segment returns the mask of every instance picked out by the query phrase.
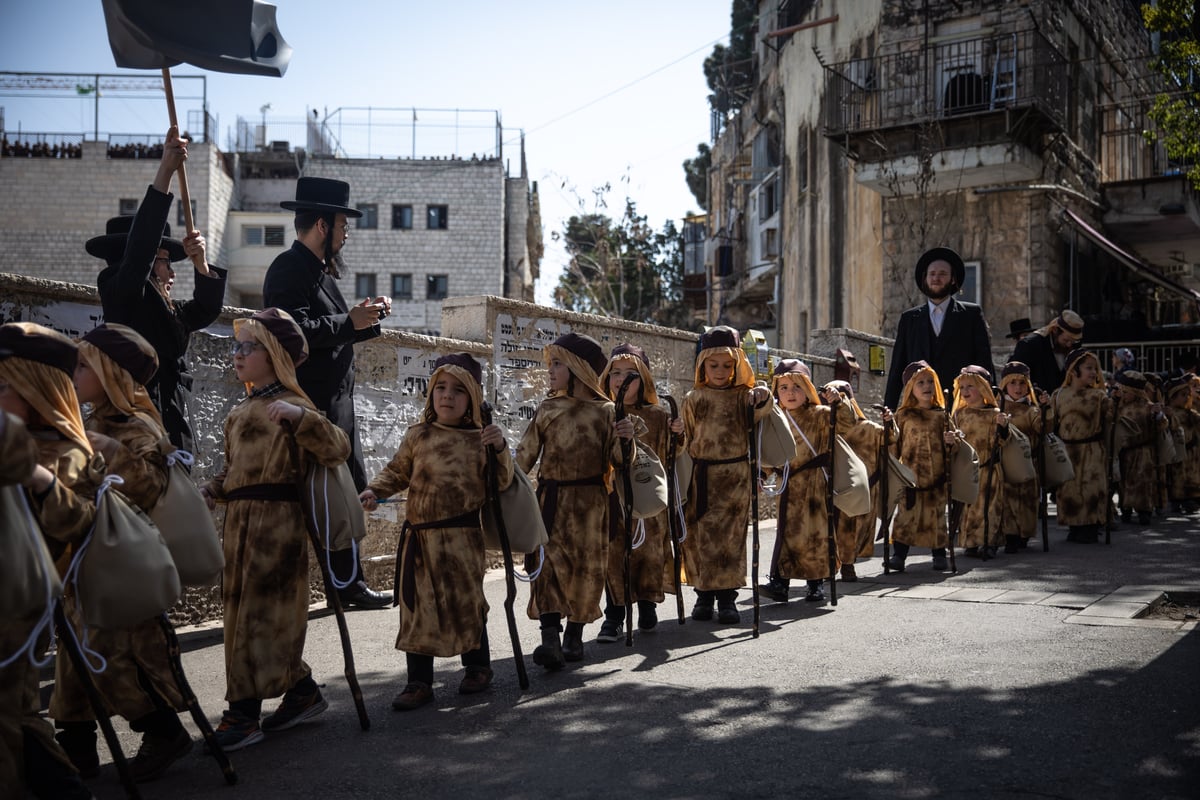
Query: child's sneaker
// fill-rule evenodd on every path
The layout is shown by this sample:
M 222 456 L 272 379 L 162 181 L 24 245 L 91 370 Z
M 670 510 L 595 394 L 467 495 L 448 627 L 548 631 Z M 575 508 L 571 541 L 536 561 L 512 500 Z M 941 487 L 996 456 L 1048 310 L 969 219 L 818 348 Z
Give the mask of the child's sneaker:
M 240 712 L 231 709 L 225 712 L 221 721 L 214 733 L 214 738 L 224 752 L 229 752 L 238 750 L 262 741 L 265 737 L 257 719 L 253 719 Z
M 322 713 L 328 708 L 328 704 L 318 689 L 312 693 L 305 695 L 300 695 L 290 691 L 286 693 L 276 711 L 264 719 L 261 726 L 262 730 L 266 732 L 273 732 L 285 730 L 313 718 Z

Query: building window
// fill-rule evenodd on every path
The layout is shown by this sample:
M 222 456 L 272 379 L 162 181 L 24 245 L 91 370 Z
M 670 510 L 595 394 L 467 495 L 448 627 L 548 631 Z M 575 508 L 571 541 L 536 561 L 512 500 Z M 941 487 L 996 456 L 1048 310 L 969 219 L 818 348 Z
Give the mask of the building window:
M 759 190 L 758 207 L 758 216 L 759 222 L 765 222 L 774 216 L 779 211 L 781 182 L 777 171 L 763 182 Z
M 180 198 L 176 200 L 177 215 L 177 224 L 180 228 L 184 228 L 186 223 L 183 206 Z M 196 200 L 192 199 L 190 203 L 193 222 L 196 223 L 197 219 L 197 209 Z
M 810 130 L 802 127 L 799 132 L 797 152 L 795 161 L 797 169 L 797 186 L 800 193 L 807 192 L 809 183 L 809 140 Z
M 378 208 L 377 204 L 358 204 L 357 209 L 362 212 L 362 216 L 356 219 L 356 228 L 361 229 L 376 229 L 378 226 Z
M 136 214 L 138 207 L 138 200 L 135 198 L 121 198 L 119 201 L 119 215 L 126 216 Z
M 957 296 L 959 300 L 982 305 L 981 274 L 981 261 L 966 261 L 965 266 L 965 277 L 964 282 Z
M 448 275 L 443 274 L 439 275 L 427 275 L 427 288 L 426 299 L 431 300 L 440 300 L 445 299 L 448 295 Z
M 412 276 L 409 272 L 404 274 L 392 274 L 391 279 L 391 296 L 395 299 L 399 299 L 412 300 Z
M 263 246 L 280 247 L 284 246 L 285 232 L 284 226 L 268 225 L 245 225 L 242 229 L 242 240 L 244 246 Z
M 412 229 L 413 225 L 412 205 L 392 205 L 392 229 Z
M 427 207 L 427 228 L 431 230 L 444 230 L 448 228 L 448 205 L 431 205 Z
M 356 298 L 374 298 L 376 295 L 376 275 L 372 273 L 355 273 L 355 294 Z

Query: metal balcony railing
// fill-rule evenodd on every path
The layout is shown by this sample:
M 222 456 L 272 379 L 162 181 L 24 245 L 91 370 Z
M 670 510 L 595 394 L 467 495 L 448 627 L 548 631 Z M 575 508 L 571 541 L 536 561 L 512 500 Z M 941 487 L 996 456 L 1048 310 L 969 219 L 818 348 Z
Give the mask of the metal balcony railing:
M 825 135 L 844 136 L 936 122 L 950 118 L 1012 110 L 1037 111 L 1052 127 L 1064 127 L 1069 83 L 1068 62 L 1049 40 L 1037 31 L 1020 31 L 1007 34 L 932 44 L 924 48 L 826 66 Z

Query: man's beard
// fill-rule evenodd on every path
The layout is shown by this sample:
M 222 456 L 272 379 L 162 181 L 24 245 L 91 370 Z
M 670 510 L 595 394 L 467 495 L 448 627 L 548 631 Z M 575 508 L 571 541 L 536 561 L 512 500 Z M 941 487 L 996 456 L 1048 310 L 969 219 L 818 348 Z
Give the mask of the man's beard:
M 325 246 L 325 257 L 326 271 L 336 279 L 340 279 L 345 263 L 344 259 L 341 255 L 340 250 L 335 254 L 333 248 L 332 237 L 331 236 L 326 239 Z
M 932 300 L 941 300 L 952 295 L 958 291 L 959 287 L 953 283 L 949 283 L 938 292 L 936 293 L 929 288 L 927 284 L 923 287 L 923 293 Z

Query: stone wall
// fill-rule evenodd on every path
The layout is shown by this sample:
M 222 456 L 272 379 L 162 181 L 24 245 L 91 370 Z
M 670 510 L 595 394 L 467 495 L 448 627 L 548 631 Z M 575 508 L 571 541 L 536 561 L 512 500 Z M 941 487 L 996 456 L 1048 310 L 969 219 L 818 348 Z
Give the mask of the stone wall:
M 467 352 L 484 363 L 485 394 L 495 407 L 495 422 L 505 429 L 509 445 L 514 448 L 547 387 L 541 352 L 546 343 L 571 330 L 600 340 L 606 348 L 629 340 L 647 350 L 659 389 L 681 399 L 691 386 L 697 336 L 692 333 L 565 311 L 497 297 L 450 298 L 443 305 L 443 329 L 453 337 L 431 337 L 394 330 L 356 346 L 356 404 L 359 431 L 368 477 L 377 474 L 395 453 L 408 427 L 418 421 L 434 359 L 445 353 Z M 234 319 L 250 315 L 251 310 L 226 307 L 216 324 L 192 337 L 188 355 L 195 381 L 190 405 L 197 444 L 196 480 L 206 480 L 219 470 L 224 459 L 223 420 L 246 392 L 232 372 L 228 351 Z M 33 321 L 77 337 L 103 321 L 95 288 L 0 273 L 0 322 Z M 833 379 L 833 356 L 837 347 L 853 350 L 864 367 L 858 399 L 866 411 L 882 397 L 883 377 L 866 373 L 868 344 L 890 345 L 890 340 L 844 329 L 812 332 L 811 340 L 820 347 L 814 356 L 773 351 L 773 357 L 801 357 L 812 366 L 817 384 Z M 368 579 L 375 587 L 390 587 L 403 503 L 385 505 L 369 517 L 363 556 Z M 220 616 L 220 598 L 217 589 L 190 590 L 174 616 L 190 623 Z M 321 583 L 314 563 L 311 578 L 314 597 L 319 596 Z

